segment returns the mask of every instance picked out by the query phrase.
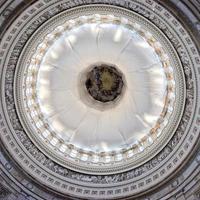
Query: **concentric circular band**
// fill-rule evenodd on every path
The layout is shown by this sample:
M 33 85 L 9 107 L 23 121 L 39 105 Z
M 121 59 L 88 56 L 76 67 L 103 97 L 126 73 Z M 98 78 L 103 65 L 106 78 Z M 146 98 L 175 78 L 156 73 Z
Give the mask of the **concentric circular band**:
M 199 54 L 190 35 L 173 14 L 169 12 L 161 5 L 154 1 L 138 0 L 131 1 L 95 0 L 95 4 L 89 0 L 80 1 L 54 1 L 40 0 L 31 5 L 27 10 L 17 17 L 2 39 L 0 56 L 1 70 L 1 91 L 2 91 L 0 116 L 1 140 L 6 150 L 17 164 L 24 169 L 27 175 L 34 178 L 35 183 L 46 186 L 49 192 L 55 191 L 67 198 L 71 196 L 84 199 L 116 199 L 128 196 L 135 198 L 154 189 L 156 185 L 161 186 L 172 175 L 176 176 L 193 151 L 198 140 L 199 126 L 199 92 L 198 87 L 200 78 L 199 68 L 200 70 Z M 160 42 L 164 50 L 168 55 L 173 67 L 174 78 L 176 83 L 176 96 L 177 100 L 175 100 L 176 113 L 174 113 L 173 121 L 169 121 L 172 128 L 165 131 L 172 134 L 161 134 L 152 147 L 153 151 L 148 148 L 132 159 L 126 159 L 123 166 L 114 162 L 113 166 L 97 166 L 96 168 L 87 163 L 75 161 L 68 156 L 66 161 L 53 152 L 58 152 L 43 143 L 34 138 L 35 132 L 29 129 L 32 124 L 26 123 L 26 119 L 23 115 L 24 109 L 19 105 L 23 105 L 22 92 L 22 76 L 25 67 L 31 63 L 26 62 L 37 50 L 38 43 L 43 42 L 43 37 L 67 20 L 73 18 L 77 18 L 77 15 L 92 15 L 97 12 L 105 15 L 111 13 L 117 16 L 125 16 L 130 21 L 134 20 L 148 31 Z M 35 184 L 31 187 L 19 178 L 27 190 L 31 190 L 31 195 L 35 190 Z M 107 6 L 98 5 L 97 3 L 106 4 Z M 35 193 L 36 198 L 41 198 Z M 86 3 L 90 5 L 85 8 Z M 17 80 L 19 77 L 21 81 Z
M 22 85 L 28 93 L 18 89 L 16 92 L 18 109 L 24 123 L 25 128 L 30 136 L 36 143 L 39 147 L 43 149 L 45 153 L 53 155 L 55 160 L 73 169 L 75 168 L 82 171 L 86 170 L 92 173 L 109 173 L 113 172 L 113 168 L 117 172 L 129 169 L 139 165 L 160 151 L 173 135 L 184 107 L 184 78 L 181 65 L 177 56 L 174 50 L 164 35 L 155 28 L 150 25 L 149 22 L 137 15 L 132 13 L 128 13 L 116 8 L 96 7 L 94 6 L 91 10 L 89 7 L 73 10 L 72 17 L 67 11 L 67 15 L 62 15 L 58 22 L 56 18 L 48 23 L 52 30 L 56 29 L 51 36 L 48 29 L 45 31 L 42 29 L 33 38 L 28 45 L 24 55 L 21 59 L 19 71 L 16 78 L 16 85 Z M 144 139 L 140 142 L 135 142 L 130 148 L 124 148 L 120 151 L 112 152 L 100 152 L 100 154 L 95 155 L 91 150 L 87 152 L 70 144 L 68 146 L 64 143 L 60 142 L 58 137 L 55 137 L 44 129 L 42 123 L 38 123 L 43 130 L 43 132 L 39 131 L 39 138 L 38 135 L 38 130 L 32 127 L 33 117 L 27 118 L 25 113 L 29 113 L 33 116 L 36 116 L 36 124 L 40 115 L 36 113 L 39 107 L 36 109 L 34 101 L 36 94 L 34 94 L 34 89 L 29 89 L 31 84 L 33 86 L 36 79 L 30 76 L 32 73 L 37 78 L 35 71 L 39 70 L 38 64 L 40 63 L 43 56 L 37 53 L 43 54 L 46 52 L 41 42 L 35 39 L 39 37 L 44 39 L 47 34 L 46 44 L 51 43 L 52 39 L 57 37 L 53 34 L 59 36 L 65 28 L 61 26 L 66 22 L 66 27 L 69 23 L 65 21 L 67 16 L 69 21 L 84 12 L 85 16 L 89 15 L 89 19 L 96 16 L 91 14 L 98 12 L 100 14 L 96 17 L 103 16 L 106 18 L 105 12 L 115 13 L 118 18 L 113 16 L 112 19 L 120 21 L 120 17 L 125 17 L 122 19 L 127 19 L 131 22 L 126 26 L 134 26 L 146 39 L 154 47 L 156 52 L 160 53 L 160 56 L 167 73 L 169 72 L 168 67 L 174 71 L 174 78 L 176 83 L 175 96 L 175 100 L 171 101 L 170 104 L 174 104 L 173 109 L 167 109 L 168 115 L 164 116 L 169 120 L 167 125 L 167 121 L 163 121 L 164 125 L 160 132 L 153 131 L 158 129 L 158 124 L 152 130 L 151 136 Z M 173 87 L 174 81 L 169 80 L 168 86 Z M 24 108 L 23 100 L 28 103 Z M 33 57 L 32 61 L 29 68 L 29 61 Z M 33 53 L 35 48 L 38 49 L 34 55 Z M 42 142 L 41 138 L 45 138 L 43 140 L 49 142 Z M 174 98 L 173 92 L 170 98 Z M 57 28 L 57 24 L 62 24 Z M 165 110 L 169 106 L 166 104 L 167 107 L 162 110 Z M 31 71 L 33 67 L 34 73 L 33 73 Z M 88 163 L 91 168 L 88 169 Z M 160 48 L 158 44 L 160 44 L 162 48 Z M 29 110 L 28 112 L 24 112 L 25 110 Z M 100 165 L 102 169 L 98 169 Z M 28 100 L 24 97 L 27 96 Z

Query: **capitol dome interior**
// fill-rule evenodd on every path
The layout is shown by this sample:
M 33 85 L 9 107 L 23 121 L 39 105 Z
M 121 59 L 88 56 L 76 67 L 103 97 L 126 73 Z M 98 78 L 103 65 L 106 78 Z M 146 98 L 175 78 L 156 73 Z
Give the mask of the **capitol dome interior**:
M 200 200 L 200 0 L 0 0 L 0 168 L 0 200 L 158 200 Z

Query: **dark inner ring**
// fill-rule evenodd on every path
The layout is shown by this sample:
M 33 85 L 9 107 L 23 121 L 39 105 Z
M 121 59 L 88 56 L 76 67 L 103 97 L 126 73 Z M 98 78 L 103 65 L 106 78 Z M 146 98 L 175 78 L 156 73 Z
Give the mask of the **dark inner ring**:
M 89 94 L 96 100 L 104 103 L 107 102 L 115 100 L 120 94 L 121 94 L 124 83 L 123 84 L 122 74 L 113 66 L 105 64 L 101 64 L 99 65 L 95 65 L 92 69 L 92 70 L 88 72 L 87 77 L 85 84 L 86 87 Z

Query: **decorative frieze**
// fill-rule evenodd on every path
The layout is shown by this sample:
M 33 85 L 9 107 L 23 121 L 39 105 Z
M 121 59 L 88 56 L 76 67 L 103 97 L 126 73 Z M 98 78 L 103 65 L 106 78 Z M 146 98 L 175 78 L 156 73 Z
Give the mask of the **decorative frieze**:
M 198 138 L 195 134 L 199 132 L 199 114 L 196 112 L 200 105 L 196 101 L 198 94 L 197 88 L 199 76 L 196 72 L 196 68 L 199 62 L 199 57 L 198 52 L 186 30 L 181 25 L 172 15 L 166 19 L 166 15 L 169 16 L 163 7 L 157 4 L 153 1 L 116 1 L 112 0 L 104 1 L 78 1 L 61 1 L 53 4 L 53 1 L 37 1 L 29 10 L 29 15 L 23 14 L 17 19 L 18 23 L 16 27 L 13 27 L 2 40 L 2 49 L 5 50 L 0 55 L 2 66 L 6 72 L 5 77 L 3 77 L 1 85 L 4 87 L 6 107 L 2 111 L 7 112 L 8 116 L 4 116 L 3 112 L 1 112 L 1 122 L 0 126 L 2 133 L 2 141 L 7 147 L 11 154 L 18 156 L 21 165 L 28 166 L 24 169 L 33 176 L 36 176 L 38 182 L 52 184 L 54 189 L 60 192 L 73 195 L 77 194 L 84 197 L 95 197 L 104 198 L 106 194 L 110 197 L 117 197 L 136 194 L 153 186 L 154 181 L 161 181 L 179 167 L 181 163 L 190 152 Z M 137 13 L 147 18 L 164 33 L 176 50 L 182 63 L 184 73 L 186 82 L 186 101 L 183 116 L 174 135 L 168 143 L 154 158 L 135 168 L 122 173 L 118 173 L 109 175 L 96 175 L 86 174 L 68 169 L 52 160 L 43 153 L 29 138 L 21 123 L 15 106 L 13 85 L 15 69 L 21 53 L 26 43 L 37 29 L 45 22 L 52 17 L 66 9 L 89 3 L 102 3 L 124 7 Z M 27 25 L 27 30 L 22 33 L 19 40 L 16 36 L 20 33 L 22 24 Z M 46 9 L 45 13 L 39 13 L 41 8 Z M 102 188 L 92 188 L 100 184 Z M 30 17 L 34 19 L 34 23 L 29 21 Z M 113 187 L 120 184 L 121 189 Z M 14 40 L 16 43 L 15 48 L 12 47 Z M 70 186 L 66 183 L 71 180 Z M 76 186 L 77 181 L 81 186 Z M 37 18 L 36 13 L 40 14 Z M 63 180 L 67 180 L 65 184 Z M 5 123 L 8 119 L 8 124 Z M 9 124 L 11 121 L 12 127 Z

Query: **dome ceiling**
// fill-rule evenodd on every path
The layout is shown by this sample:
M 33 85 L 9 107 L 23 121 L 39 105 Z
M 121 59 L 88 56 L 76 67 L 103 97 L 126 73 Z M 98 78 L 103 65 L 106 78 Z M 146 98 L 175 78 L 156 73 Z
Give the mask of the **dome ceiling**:
M 1 69 L 1 122 L 2 174 L 8 173 L 10 178 L 3 178 L 2 187 L 5 194 L 3 198 L 20 199 L 72 199 L 164 199 L 168 196 L 178 199 L 176 195 L 192 195 L 195 199 L 199 193 L 200 186 L 196 183 L 194 188 L 186 190 L 181 184 L 189 181 L 188 176 L 192 177 L 199 169 L 200 160 L 198 155 L 200 119 L 199 83 L 200 77 L 200 62 L 198 36 L 199 19 L 191 2 L 191 10 L 183 3 L 171 3 L 148 0 L 127 0 L 121 1 L 107 0 L 86 1 L 50 0 L 38 0 L 28 4 L 22 2 L 15 10 L 21 14 L 15 16 L 14 11 L 9 14 L 8 24 L 2 23 L 0 61 Z M 22 192 L 14 192 L 8 188 L 6 183 L 10 180 L 20 188 Z M 9 5 L 3 2 L 0 8 L 16 6 L 11 0 Z M 190 173 L 183 172 L 191 167 Z M 186 194 L 179 194 L 184 190 Z M 173 194 L 171 190 L 178 191 Z M 196 173 L 196 182 L 198 177 Z

